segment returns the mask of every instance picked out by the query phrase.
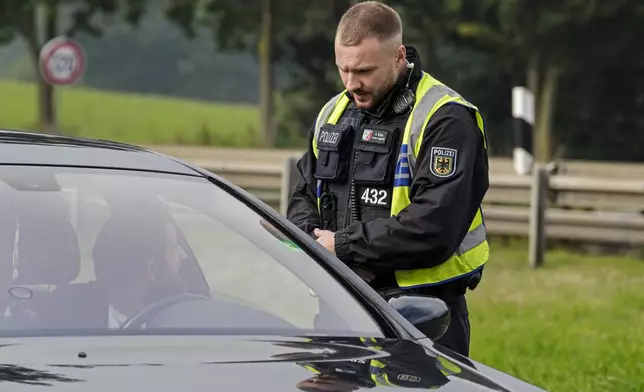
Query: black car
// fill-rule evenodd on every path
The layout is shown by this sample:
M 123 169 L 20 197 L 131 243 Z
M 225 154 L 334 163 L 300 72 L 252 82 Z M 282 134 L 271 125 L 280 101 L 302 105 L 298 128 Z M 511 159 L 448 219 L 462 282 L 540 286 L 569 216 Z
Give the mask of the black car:
M 403 293 L 379 294 L 318 244 L 256 198 L 214 174 L 171 157 L 127 144 L 0 130 L 0 302 L 0 388 L 13 391 L 34 390 L 69 391 L 350 391 L 390 387 L 452 391 L 539 391 L 535 387 L 434 344 L 450 320 L 446 305 L 436 298 L 407 296 Z

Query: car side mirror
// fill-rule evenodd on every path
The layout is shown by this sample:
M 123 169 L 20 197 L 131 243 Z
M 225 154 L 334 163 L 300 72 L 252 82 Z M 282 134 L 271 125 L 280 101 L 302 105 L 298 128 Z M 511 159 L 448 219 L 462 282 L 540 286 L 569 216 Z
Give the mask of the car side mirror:
M 386 299 L 392 307 L 419 330 L 429 338 L 434 341 L 438 340 L 446 331 L 450 322 L 450 310 L 446 303 L 440 299 L 432 296 L 424 295 L 409 295 L 402 293 L 390 296 Z

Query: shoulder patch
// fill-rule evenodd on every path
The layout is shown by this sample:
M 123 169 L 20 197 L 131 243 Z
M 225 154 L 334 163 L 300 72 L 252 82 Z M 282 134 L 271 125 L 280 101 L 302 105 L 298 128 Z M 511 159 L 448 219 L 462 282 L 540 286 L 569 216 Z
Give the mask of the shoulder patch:
M 456 149 L 440 147 L 432 147 L 431 154 L 431 172 L 438 177 L 445 178 L 452 176 L 456 171 L 457 153 Z

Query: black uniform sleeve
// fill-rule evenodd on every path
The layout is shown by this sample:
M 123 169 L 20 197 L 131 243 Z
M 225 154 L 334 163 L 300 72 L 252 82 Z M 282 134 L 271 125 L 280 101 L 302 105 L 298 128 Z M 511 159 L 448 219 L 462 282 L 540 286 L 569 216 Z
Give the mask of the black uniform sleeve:
M 297 163 L 297 180 L 295 188 L 290 198 L 287 210 L 287 219 L 308 234 L 315 238 L 313 234 L 314 228 L 321 228 L 321 221 L 317 207 L 316 186 L 317 181 L 314 176 L 315 164 L 315 157 L 312 146 L 312 142 L 314 135 L 313 130 L 309 134 L 308 147 L 306 151 Z
M 355 263 L 387 271 L 402 269 L 425 268 L 441 264 L 453 255 L 466 233 L 481 203 L 488 186 L 487 158 L 482 163 L 476 159 L 483 154 L 487 157 L 483 149 L 483 136 L 478 128 L 474 116 L 462 105 L 445 105 L 435 113 L 428 125 L 415 167 L 413 183 L 410 188 L 410 204 L 395 217 L 378 219 L 367 222 L 355 222 L 343 230 L 336 232 L 335 239 L 336 256 L 349 265 Z M 455 150 L 454 172 L 446 177 L 437 176 L 432 169 L 433 162 L 432 153 L 433 148 L 450 149 Z

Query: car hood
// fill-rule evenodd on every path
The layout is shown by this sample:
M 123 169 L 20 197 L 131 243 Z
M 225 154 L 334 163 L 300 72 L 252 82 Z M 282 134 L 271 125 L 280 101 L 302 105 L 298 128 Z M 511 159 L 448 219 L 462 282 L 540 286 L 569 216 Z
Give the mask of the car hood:
M 441 391 L 535 391 L 539 390 L 499 372 L 474 362 L 464 363 L 448 351 L 444 353 L 411 341 L 364 338 L 297 338 L 210 336 L 145 336 L 64 337 L 0 339 L 0 387 L 10 387 L 12 391 L 29 391 L 48 386 L 47 390 L 60 391 L 156 391 L 280 391 L 354 391 L 366 389 L 391 391 L 391 387 L 402 389 L 437 389 Z

